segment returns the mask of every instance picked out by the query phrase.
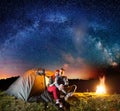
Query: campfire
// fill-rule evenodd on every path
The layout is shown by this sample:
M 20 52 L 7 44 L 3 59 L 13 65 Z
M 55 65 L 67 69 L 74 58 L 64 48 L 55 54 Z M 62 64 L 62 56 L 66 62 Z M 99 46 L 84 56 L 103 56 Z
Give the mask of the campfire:
M 97 94 L 105 94 L 106 93 L 105 80 L 105 76 L 99 78 L 100 82 L 101 83 L 97 86 L 96 93 Z

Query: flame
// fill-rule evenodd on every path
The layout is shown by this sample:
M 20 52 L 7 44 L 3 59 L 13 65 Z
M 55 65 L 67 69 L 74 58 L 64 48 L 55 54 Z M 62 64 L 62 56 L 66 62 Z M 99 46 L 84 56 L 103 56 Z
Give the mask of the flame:
M 96 94 L 105 94 L 106 93 L 105 80 L 105 76 L 101 77 L 100 78 L 100 83 L 97 87 L 96 92 Z

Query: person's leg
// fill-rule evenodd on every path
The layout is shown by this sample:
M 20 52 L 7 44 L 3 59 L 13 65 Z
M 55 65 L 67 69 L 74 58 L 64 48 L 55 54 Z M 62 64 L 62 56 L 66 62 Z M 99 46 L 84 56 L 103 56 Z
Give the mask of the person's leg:
M 51 92 L 52 93 L 54 98 L 56 102 L 56 105 L 59 105 L 60 108 L 64 107 L 63 106 L 63 105 L 60 101 L 60 94 L 57 88 L 55 87 L 57 86 L 49 86 L 48 88 L 48 92 Z
M 57 88 L 55 87 L 57 86 L 49 86 L 48 88 L 48 92 L 54 93 L 53 94 L 53 96 L 55 100 L 58 100 L 59 98 L 59 93 Z

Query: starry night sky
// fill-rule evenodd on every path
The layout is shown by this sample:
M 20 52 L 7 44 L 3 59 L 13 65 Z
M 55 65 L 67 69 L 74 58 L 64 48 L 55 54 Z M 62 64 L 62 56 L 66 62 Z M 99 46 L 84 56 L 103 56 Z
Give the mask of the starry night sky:
M 26 70 L 33 68 L 41 67 L 46 69 L 55 70 L 63 66 L 66 70 L 66 75 L 68 75 L 68 78 L 76 78 L 85 79 L 95 77 L 98 75 L 96 70 L 101 67 L 106 66 L 117 66 L 120 62 L 120 0 L 0 0 L 0 74 L 0 78 L 22 75 Z

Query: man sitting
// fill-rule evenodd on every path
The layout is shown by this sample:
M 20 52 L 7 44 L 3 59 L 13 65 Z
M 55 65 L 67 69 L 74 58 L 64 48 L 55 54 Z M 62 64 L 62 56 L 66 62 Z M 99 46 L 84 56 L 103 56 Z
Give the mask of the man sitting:
M 59 89 L 59 92 L 60 90 L 63 94 L 64 92 L 65 98 L 66 101 L 70 96 L 72 96 L 75 91 L 76 91 L 77 87 L 78 86 L 74 85 L 69 86 L 69 82 L 67 76 L 64 76 L 64 73 L 65 71 L 62 67 L 59 72 L 60 73 L 56 75 L 55 78 L 55 84 L 54 82 L 55 86 Z

